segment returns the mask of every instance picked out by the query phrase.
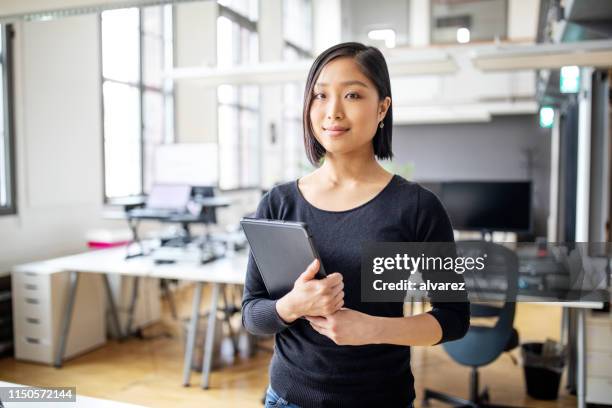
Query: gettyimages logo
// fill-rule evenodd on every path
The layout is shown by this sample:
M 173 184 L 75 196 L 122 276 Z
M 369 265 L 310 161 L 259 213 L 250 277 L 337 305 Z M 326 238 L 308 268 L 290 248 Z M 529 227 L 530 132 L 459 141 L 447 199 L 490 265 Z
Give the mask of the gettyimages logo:
M 450 271 L 458 274 L 462 274 L 466 271 L 476 270 L 481 271 L 485 268 L 486 253 L 481 256 L 475 257 L 445 256 L 447 257 L 435 256 L 427 256 L 423 253 L 416 257 L 410 256 L 406 253 L 401 254 L 397 253 L 394 257 L 378 257 L 374 258 L 372 272 L 375 274 L 381 274 L 386 271 L 391 270 L 402 270 L 413 274 L 418 271 Z

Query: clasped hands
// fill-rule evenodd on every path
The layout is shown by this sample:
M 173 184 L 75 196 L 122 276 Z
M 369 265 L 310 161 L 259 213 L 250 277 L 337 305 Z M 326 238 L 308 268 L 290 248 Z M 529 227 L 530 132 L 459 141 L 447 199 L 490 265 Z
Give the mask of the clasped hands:
M 339 345 L 361 345 L 375 343 L 374 338 L 375 332 L 374 328 L 375 324 L 374 316 L 369 315 L 353 310 L 344 307 L 344 286 L 342 274 L 335 272 L 322 279 L 314 279 L 320 267 L 319 261 L 315 259 L 297 279 L 292 290 L 277 302 L 277 310 L 281 318 L 289 324 L 303 315 L 309 322 L 312 328 L 319 333 L 326 336 Z

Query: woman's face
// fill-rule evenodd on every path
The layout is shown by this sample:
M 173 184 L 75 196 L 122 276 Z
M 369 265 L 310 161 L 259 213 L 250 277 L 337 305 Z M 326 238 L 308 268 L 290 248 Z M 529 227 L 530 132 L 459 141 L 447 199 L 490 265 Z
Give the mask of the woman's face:
M 391 102 L 389 96 L 381 101 L 376 88 L 372 81 L 361 72 L 353 58 L 349 57 L 341 57 L 333 60 L 325 65 L 315 83 L 310 111 L 310 120 L 317 140 L 330 154 L 344 154 L 363 149 L 373 150 L 371 142 L 376 133 L 378 125 L 385 115 Z

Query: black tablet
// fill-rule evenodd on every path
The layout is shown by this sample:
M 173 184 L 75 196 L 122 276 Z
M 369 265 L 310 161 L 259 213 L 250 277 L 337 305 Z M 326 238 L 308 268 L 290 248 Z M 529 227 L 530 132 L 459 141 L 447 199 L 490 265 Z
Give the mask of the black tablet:
M 316 258 L 320 260 L 314 245 L 312 237 L 305 223 L 274 220 L 243 218 L 241 224 L 246 236 L 256 263 L 269 294 L 272 299 L 277 299 L 283 296 L 291 290 L 296 280 Z M 322 278 L 326 276 L 322 263 L 320 263 L 320 268 L 315 278 Z

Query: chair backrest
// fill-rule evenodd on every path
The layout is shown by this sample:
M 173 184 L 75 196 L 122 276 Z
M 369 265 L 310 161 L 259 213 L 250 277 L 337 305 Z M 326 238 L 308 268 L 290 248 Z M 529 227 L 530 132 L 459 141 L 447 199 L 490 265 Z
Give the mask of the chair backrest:
M 471 317 L 498 317 L 494 327 L 470 326 L 467 334 L 462 339 L 442 344 L 448 354 L 455 360 L 461 364 L 471 366 L 482 366 L 490 363 L 499 357 L 504 350 L 512 334 L 518 286 L 518 258 L 515 252 L 501 245 L 483 241 L 458 241 L 456 244 L 458 256 L 482 256 L 486 254 L 485 268 L 474 277 L 475 286 L 484 280 L 498 281 L 505 276 L 505 288 L 503 288 L 503 306 L 499 307 L 489 305 L 471 304 Z M 481 286 L 469 288 L 474 291 L 470 299 L 491 299 L 488 295 L 487 289 Z M 499 287 L 494 293 L 499 294 Z
M 191 191 L 191 199 L 197 203 L 199 199 L 215 197 L 215 187 L 211 186 L 192 186 Z M 201 211 L 201 217 L 206 220 L 207 223 L 212 224 L 216 224 L 217 220 L 216 209 L 208 207 L 203 207 Z

